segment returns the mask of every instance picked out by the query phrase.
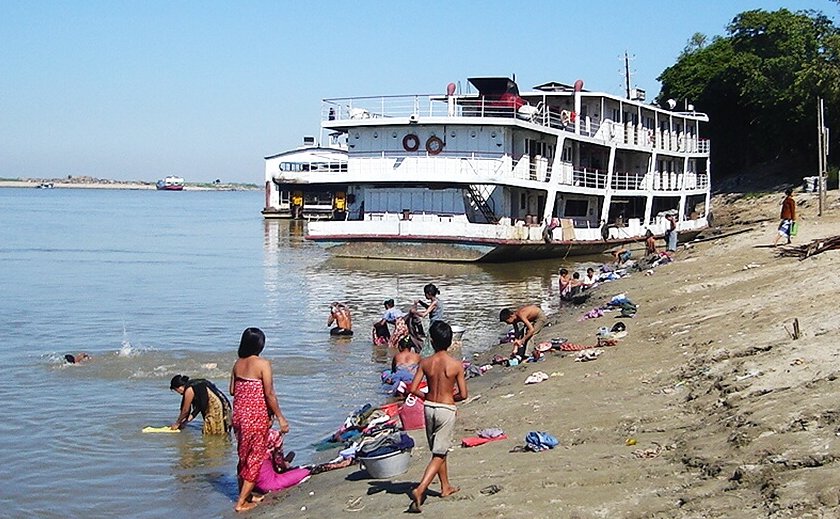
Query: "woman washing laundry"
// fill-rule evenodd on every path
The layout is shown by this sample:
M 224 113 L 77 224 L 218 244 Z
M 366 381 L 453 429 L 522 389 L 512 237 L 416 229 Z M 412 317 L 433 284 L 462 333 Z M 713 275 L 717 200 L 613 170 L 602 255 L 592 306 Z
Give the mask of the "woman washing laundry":
M 443 305 L 439 297 L 440 291 L 434 284 L 430 283 L 424 286 L 424 295 L 429 302 L 427 303 L 419 300 L 415 301 L 415 306 L 414 313 L 421 317 L 429 317 L 430 323 L 443 320 Z M 416 308 L 418 305 L 424 308 L 421 310 Z
M 191 379 L 184 375 L 178 374 L 171 379 L 170 389 L 181 395 L 181 408 L 179 416 L 174 423 L 170 426 L 173 431 L 181 428 L 200 414 L 202 415 L 204 421 L 202 431 L 206 435 L 216 435 L 229 433 L 231 426 L 231 418 L 232 414 L 231 405 L 227 398 L 212 382 L 202 379 Z

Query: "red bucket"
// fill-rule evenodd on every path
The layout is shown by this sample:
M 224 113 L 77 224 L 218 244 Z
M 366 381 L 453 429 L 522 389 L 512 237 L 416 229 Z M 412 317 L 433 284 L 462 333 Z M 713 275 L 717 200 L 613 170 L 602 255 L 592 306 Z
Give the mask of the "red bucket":
M 425 429 L 424 400 L 416 397 L 413 395 L 409 395 L 400 409 L 399 414 L 404 430 L 408 430 Z
M 393 402 L 391 403 L 380 405 L 380 409 L 386 412 L 390 418 L 396 417 L 399 413 L 400 402 Z

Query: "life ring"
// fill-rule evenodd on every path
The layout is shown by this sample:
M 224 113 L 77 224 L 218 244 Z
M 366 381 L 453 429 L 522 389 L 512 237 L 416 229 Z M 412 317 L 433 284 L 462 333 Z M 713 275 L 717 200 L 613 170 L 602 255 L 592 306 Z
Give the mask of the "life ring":
M 407 134 L 402 141 L 403 146 L 406 151 L 413 152 L 418 150 L 420 142 L 418 136 L 414 134 Z
M 425 148 L 427 152 L 431 155 L 437 155 L 442 152 L 444 146 L 444 142 L 440 138 L 436 136 L 431 136 L 426 142 Z
M 571 114 L 568 110 L 564 110 L 560 112 L 560 120 L 563 125 L 568 125 L 571 121 Z

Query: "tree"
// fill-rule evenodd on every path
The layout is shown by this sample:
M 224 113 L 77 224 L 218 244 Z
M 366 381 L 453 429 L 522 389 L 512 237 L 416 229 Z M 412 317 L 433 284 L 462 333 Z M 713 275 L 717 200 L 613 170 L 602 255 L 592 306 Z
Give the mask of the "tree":
M 662 84 L 659 102 L 669 98 L 687 100 L 710 116 L 709 136 L 712 140 L 712 160 L 719 175 L 727 175 L 756 164 L 782 157 L 795 157 L 808 166 L 816 163 L 815 139 L 816 97 L 824 97 L 828 107 L 840 105 L 840 31 L 822 14 L 810 11 L 792 13 L 784 8 L 774 12 L 754 10 L 738 14 L 727 27 L 727 36 L 714 38 L 710 45 L 703 45 L 705 36 L 694 34 L 676 63 L 663 71 L 659 78 Z M 828 125 L 839 129 L 833 134 L 840 135 L 840 116 L 829 109 Z

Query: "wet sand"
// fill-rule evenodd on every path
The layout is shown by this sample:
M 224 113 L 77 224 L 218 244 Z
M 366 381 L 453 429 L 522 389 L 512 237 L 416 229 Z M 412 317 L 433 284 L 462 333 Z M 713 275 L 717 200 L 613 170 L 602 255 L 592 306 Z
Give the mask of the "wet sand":
M 575 343 L 594 345 L 597 328 L 615 324 L 615 314 L 580 322 L 578 316 L 622 292 L 640 306 L 634 319 L 624 319 L 629 335 L 592 362 L 574 362 L 575 354 L 549 354 L 545 361 L 511 368 L 495 367 L 485 376 L 468 380 L 472 402 L 460 404 L 455 437 L 459 439 L 487 427 L 501 427 L 510 439 L 466 450 L 454 444 L 449 456 L 450 480 L 462 490 L 447 499 L 431 494 L 423 507 L 423 515 L 454 517 L 574 517 L 578 518 L 763 517 L 839 517 L 840 513 L 840 438 L 838 319 L 840 251 L 829 251 L 805 260 L 777 257 L 772 247 L 782 194 L 755 198 L 720 197 L 714 206 L 718 224 L 730 230 L 751 227 L 749 232 L 680 248 L 674 263 L 598 287 L 588 304 L 556 313 L 535 342 L 563 336 Z M 422 431 L 414 432 L 417 443 L 408 473 L 383 481 L 365 479 L 358 466 L 318 475 L 298 488 L 267 498 L 249 517 L 383 517 L 404 512 L 409 504 L 408 492 L 418 483 L 430 455 Z M 816 195 L 798 194 L 800 231 L 793 244 L 840 234 L 840 201 L 833 191 L 826 216 L 818 219 Z M 533 430 L 550 432 L 560 440 L 558 448 L 540 453 L 510 452 Z M 526 377 L 539 370 L 552 376 L 540 384 L 524 385 Z M 794 341 L 788 333 L 797 317 L 802 336 Z M 480 358 L 507 351 L 506 345 Z

